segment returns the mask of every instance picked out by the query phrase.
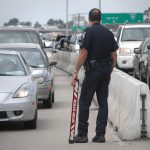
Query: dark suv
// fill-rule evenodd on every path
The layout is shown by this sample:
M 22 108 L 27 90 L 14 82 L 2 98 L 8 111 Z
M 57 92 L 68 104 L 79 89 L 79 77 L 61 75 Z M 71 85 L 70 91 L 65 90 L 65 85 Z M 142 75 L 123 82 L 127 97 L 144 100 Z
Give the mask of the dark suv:
M 134 49 L 135 57 L 134 55 L 133 64 L 134 72 L 134 76 L 138 78 L 142 81 L 146 82 L 149 86 L 150 84 L 150 38 L 146 38 L 142 43 L 143 44 L 141 44 L 139 49 Z

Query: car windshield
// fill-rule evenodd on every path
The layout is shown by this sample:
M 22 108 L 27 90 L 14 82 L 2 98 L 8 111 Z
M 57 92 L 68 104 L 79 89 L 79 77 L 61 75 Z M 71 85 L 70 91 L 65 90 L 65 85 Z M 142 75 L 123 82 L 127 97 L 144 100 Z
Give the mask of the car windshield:
M 23 66 L 21 61 L 17 55 L 4 54 L 0 54 L 0 76 L 23 76 L 27 74 Z
M 27 64 L 32 67 L 39 68 L 44 68 L 46 65 L 44 59 L 45 58 L 41 56 L 43 55 L 36 49 L 22 49 L 18 51 L 21 52 L 22 55 Z
M 127 28 L 123 30 L 121 42 L 122 40 L 122 42 L 127 41 L 143 41 L 145 38 L 150 37 L 150 28 Z
M 30 31 L 32 32 L 22 31 L 0 31 L 0 43 L 32 43 L 39 44 L 39 40 L 36 34 L 37 33 Z

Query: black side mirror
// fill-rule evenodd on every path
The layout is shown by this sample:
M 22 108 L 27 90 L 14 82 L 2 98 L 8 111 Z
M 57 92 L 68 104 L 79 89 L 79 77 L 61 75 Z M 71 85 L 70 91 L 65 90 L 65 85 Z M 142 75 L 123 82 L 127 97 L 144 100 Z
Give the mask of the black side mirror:
M 49 61 L 49 66 L 55 66 L 57 63 L 57 61 L 52 60 L 54 61 Z
M 134 51 L 135 54 L 140 54 L 141 52 L 139 48 L 135 48 Z
M 147 45 L 147 49 L 150 50 L 150 45 Z

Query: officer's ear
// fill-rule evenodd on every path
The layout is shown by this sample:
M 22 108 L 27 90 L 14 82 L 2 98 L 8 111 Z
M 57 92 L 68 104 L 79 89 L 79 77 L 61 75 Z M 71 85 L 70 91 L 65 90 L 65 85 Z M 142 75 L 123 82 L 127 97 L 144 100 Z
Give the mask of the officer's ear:
M 89 17 L 89 26 L 93 25 L 92 24 L 92 22 Z
M 88 21 L 91 22 L 90 18 L 88 18 Z

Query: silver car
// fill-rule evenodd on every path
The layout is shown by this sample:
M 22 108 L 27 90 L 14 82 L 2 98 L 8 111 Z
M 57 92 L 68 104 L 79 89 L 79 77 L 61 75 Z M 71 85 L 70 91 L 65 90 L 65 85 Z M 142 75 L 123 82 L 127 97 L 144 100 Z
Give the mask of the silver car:
M 32 43 L 39 44 L 43 49 L 44 45 L 41 39 L 39 34 L 35 28 L 25 27 L 11 27 L 5 26 L 7 27 L 0 27 L 0 43 Z
M 22 57 L 19 53 L 15 51 L 11 51 L 1 50 L 0 53 L 0 122 L 8 121 L 12 121 L 14 122 L 19 121 L 23 121 L 24 123 L 25 128 L 35 129 L 36 128 L 37 120 L 37 88 L 35 83 L 34 80 L 38 80 L 39 78 L 39 83 L 42 77 L 42 73 L 35 71 L 31 74 L 26 65 Z
M 37 97 L 39 101 L 43 101 L 43 104 L 45 108 L 51 108 L 54 101 L 54 92 L 53 75 L 53 67 L 56 63 L 55 61 L 51 61 L 51 62 L 46 59 L 45 55 L 38 44 L 28 43 L 9 43 L 5 44 L 0 44 L 0 49 L 4 49 L 15 50 L 21 53 L 21 54 L 32 72 L 35 70 L 42 71 L 44 75 L 43 81 L 41 83 L 37 83 L 38 90 L 37 93 Z

